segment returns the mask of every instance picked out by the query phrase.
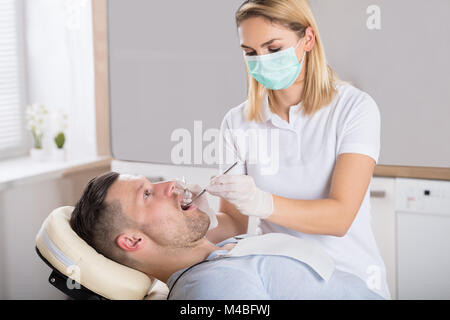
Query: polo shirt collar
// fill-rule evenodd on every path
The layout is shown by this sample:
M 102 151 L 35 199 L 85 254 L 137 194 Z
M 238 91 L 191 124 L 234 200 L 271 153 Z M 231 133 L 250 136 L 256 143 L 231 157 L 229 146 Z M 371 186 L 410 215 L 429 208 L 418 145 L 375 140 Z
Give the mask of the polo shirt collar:
M 263 100 L 263 105 L 261 111 L 261 117 L 264 123 L 270 120 L 271 120 L 273 124 L 279 127 L 291 127 L 300 116 L 301 116 L 302 112 L 298 112 L 299 108 L 300 109 L 302 105 L 301 101 L 299 104 L 291 106 L 289 109 L 289 114 L 290 122 L 289 124 L 278 116 L 277 114 L 273 113 L 270 109 L 268 101 L 268 95 L 266 94 Z

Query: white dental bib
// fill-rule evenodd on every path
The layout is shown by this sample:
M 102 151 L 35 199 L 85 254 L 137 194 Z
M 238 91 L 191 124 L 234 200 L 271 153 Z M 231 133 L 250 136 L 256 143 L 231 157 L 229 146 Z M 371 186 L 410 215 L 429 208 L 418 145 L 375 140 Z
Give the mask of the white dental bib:
M 230 241 L 226 241 L 229 243 L 237 242 L 234 248 L 227 252 L 216 255 L 212 260 L 220 259 L 226 257 L 236 257 L 252 255 L 271 255 L 284 256 L 292 258 L 302 262 L 308 265 L 322 277 L 325 281 L 329 280 L 335 268 L 334 260 L 315 242 L 280 233 L 269 233 L 264 235 L 252 236 L 239 236 L 235 237 Z

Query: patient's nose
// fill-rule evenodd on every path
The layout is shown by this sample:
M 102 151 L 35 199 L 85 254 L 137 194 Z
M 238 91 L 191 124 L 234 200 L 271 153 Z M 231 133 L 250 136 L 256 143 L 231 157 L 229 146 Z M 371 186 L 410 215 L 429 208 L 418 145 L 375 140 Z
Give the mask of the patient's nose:
M 164 195 L 171 198 L 173 197 L 175 192 L 176 192 L 175 187 L 176 186 L 175 181 L 168 181 L 164 187 Z

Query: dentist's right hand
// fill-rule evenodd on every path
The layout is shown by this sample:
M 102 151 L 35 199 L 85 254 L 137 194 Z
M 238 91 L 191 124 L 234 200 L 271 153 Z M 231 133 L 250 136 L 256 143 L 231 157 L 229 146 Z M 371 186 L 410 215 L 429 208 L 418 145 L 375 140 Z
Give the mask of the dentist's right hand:
M 252 177 L 248 175 L 220 175 L 212 177 L 210 183 L 206 188 L 207 192 L 211 194 L 222 198 L 233 204 L 242 214 L 249 216 L 255 216 L 263 219 L 269 217 L 273 212 L 273 198 L 271 193 L 262 190 L 257 187 Z

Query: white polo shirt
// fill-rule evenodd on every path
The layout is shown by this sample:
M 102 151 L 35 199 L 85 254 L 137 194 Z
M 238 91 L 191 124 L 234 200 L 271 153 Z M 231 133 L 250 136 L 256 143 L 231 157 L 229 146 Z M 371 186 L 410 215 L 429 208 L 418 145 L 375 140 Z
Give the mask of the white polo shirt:
M 301 108 L 301 104 L 289 107 L 289 123 L 270 111 L 266 97 L 262 112 L 263 123 L 245 120 L 246 102 L 228 111 L 223 120 L 221 127 L 222 141 L 226 147 L 227 154 L 220 166 L 221 172 L 235 160 L 230 157 L 230 153 L 242 160 L 244 164 L 234 168 L 229 174 L 246 174 L 252 176 L 256 184 L 260 189 L 282 197 L 307 200 L 328 198 L 333 170 L 338 156 L 343 153 L 357 153 L 371 156 L 377 163 L 380 149 L 380 116 L 378 108 L 373 99 L 367 94 L 349 84 L 344 83 L 336 85 L 337 93 L 332 102 L 315 113 L 311 116 L 305 116 L 302 111 L 296 112 Z M 376 244 L 371 227 L 370 204 L 370 192 L 369 187 L 356 217 L 346 235 L 342 237 L 308 234 L 295 231 L 262 219 L 259 225 L 262 233 L 278 232 L 285 233 L 305 239 L 315 240 L 334 258 L 337 269 L 355 274 L 365 281 L 372 290 L 390 300 L 390 295 L 386 280 L 385 267 Z

